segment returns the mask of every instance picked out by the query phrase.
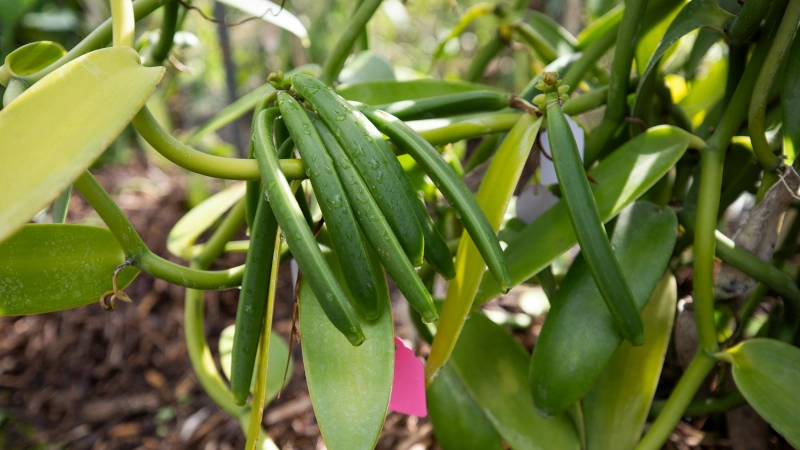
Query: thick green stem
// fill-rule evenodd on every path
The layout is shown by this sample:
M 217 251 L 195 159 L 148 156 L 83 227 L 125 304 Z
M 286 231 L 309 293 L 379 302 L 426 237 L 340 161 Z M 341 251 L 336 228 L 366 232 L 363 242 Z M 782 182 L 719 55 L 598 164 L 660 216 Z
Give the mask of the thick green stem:
M 694 248 L 695 256 L 693 269 L 695 314 L 700 348 L 709 351 L 718 351 L 718 346 L 714 313 L 714 258 L 716 242 L 715 235 L 720 197 L 724 153 L 709 149 L 701 151 L 701 167 L 698 206 Z
M 10 79 L 6 88 L 3 94 L 3 100 L 2 98 L 3 107 L 7 107 L 18 97 L 27 89 L 26 83 L 18 78 Z
M 347 27 L 327 59 L 324 65 L 322 74 L 320 78 L 325 84 L 330 85 L 337 79 L 347 57 L 350 53 L 357 38 L 377 9 L 382 0 L 364 0 L 353 15 Z
M 230 269 L 215 271 L 198 270 L 178 265 L 160 257 L 149 251 L 135 260 L 134 265 L 146 273 L 174 284 L 194 289 L 213 290 L 229 289 L 240 286 L 244 271 L 244 265 L 237 266 Z
M 675 424 L 680 420 L 697 391 L 703 383 L 706 377 L 716 363 L 715 359 L 700 350 L 695 356 L 673 391 L 658 417 L 647 433 L 639 443 L 635 450 L 660 450 L 674 429 Z
M 141 136 L 155 149 L 166 158 L 179 166 L 196 173 L 216 178 L 239 180 L 260 180 L 260 175 L 256 161 L 252 159 L 242 159 L 214 156 L 195 149 L 179 141 L 160 125 L 147 108 L 143 107 L 134 117 L 132 123 Z M 305 174 L 301 160 L 288 159 L 281 161 L 281 169 L 288 180 L 305 179 Z
M 91 174 L 87 171 L 73 184 L 98 214 L 118 241 L 129 261 L 139 269 L 154 276 L 178 285 L 199 289 L 212 290 L 230 288 L 240 285 L 244 266 L 239 266 L 231 269 L 219 271 L 206 271 L 189 268 L 175 264 L 157 256 L 149 250 L 130 222 L 119 207 Z
M 562 78 L 564 84 L 570 87 L 569 93 L 574 92 L 587 72 L 592 69 L 600 58 L 613 46 L 617 39 L 619 28 L 619 23 L 604 33 L 598 40 L 594 42 L 583 51 L 580 57 L 569 69 Z M 604 91 L 608 97 L 609 87 L 604 87 Z
M 185 334 L 189 356 L 195 373 L 204 389 L 214 402 L 232 416 L 240 418 L 248 409 L 234 404 L 233 396 L 227 385 L 217 370 L 215 362 L 205 338 L 203 319 L 204 314 L 203 291 L 187 289 L 185 300 Z M 241 228 L 244 222 L 244 213 L 243 202 L 240 201 L 228 214 L 218 228 L 204 246 L 202 251 L 195 257 L 191 268 L 200 270 L 205 269 L 224 251 L 225 244 L 232 239 Z
M 470 65 L 465 73 L 463 77 L 464 80 L 472 82 L 476 82 L 481 80 L 484 72 L 489 63 L 500 51 L 507 44 L 507 40 L 498 32 L 490 41 L 475 54 Z
M 109 19 L 104 22 L 65 55 L 55 62 L 47 67 L 34 74 L 29 75 L 21 78 L 29 85 L 31 85 L 58 68 L 84 54 L 101 48 L 108 44 L 112 37 L 112 19 Z M 164 4 L 166 0 L 138 0 L 133 3 L 135 21 L 145 17 Z
M 137 258 L 150 251 L 122 211 L 90 172 L 87 171 L 75 181 L 74 186 L 95 210 L 117 240 L 128 258 Z
M 606 110 L 602 121 L 587 142 L 585 153 L 585 165 L 588 166 L 602 156 L 602 151 L 620 124 L 626 112 L 627 104 L 626 100 L 631 69 L 637 38 L 647 5 L 647 0 L 628 0 L 625 5 L 625 9 L 615 44 L 615 53 L 610 76 Z
M 177 0 L 170 1 L 164 6 L 162 27 L 159 35 L 159 39 L 148 56 L 145 65 L 151 66 L 160 65 L 166 59 L 173 44 L 174 37 L 177 27 L 179 4 Z
M 419 134 L 433 146 L 438 146 L 488 134 L 503 132 L 510 130 L 519 119 L 523 113 L 502 111 L 491 113 L 477 115 L 474 117 L 448 124 L 435 128 L 428 128 L 421 130 L 419 125 L 429 121 L 409 122 L 408 125 L 417 130 Z M 434 121 L 438 119 L 431 119 Z
M 751 139 L 755 153 L 765 171 L 772 171 L 779 167 L 782 160 L 774 154 L 766 138 L 766 111 L 769 94 L 785 55 L 790 45 L 800 19 L 800 0 L 790 0 L 784 15 L 765 60 L 762 65 L 752 95 L 752 99 L 750 104 L 748 122 Z
M 742 395 L 737 389 L 719 397 L 714 397 L 692 400 L 683 415 L 694 417 L 701 417 L 724 413 L 744 405 L 746 401 Z M 666 406 L 667 401 L 663 400 L 653 401 L 649 414 L 649 419 L 654 420 L 659 416 Z
M 713 257 L 716 245 L 715 237 L 720 193 L 721 164 L 731 139 L 744 122 L 747 109 L 759 73 L 771 45 L 777 23 L 782 15 L 785 2 L 776 2 L 769 14 L 763 37 L 759 42 L 720 122 L 703 153 L 699 194 L 697 225 L 695 233 L 695 243 L 694 290 L 694 300 L 700 349 L 668 400 L 664 410 L 640 443 L 636 450 L 660 449 L 671 433 L 697 390 L 715 363 L 714 359 L 706 354 L 705 350 L 717 348 L 713 299 Z M 698 263 L 699 258 L 705 260 Z
M 135 34 L 135 20 L 132 2 L 131 0 L 110 0 L 112 19 L 112 34 L 113 46 L 117 47 L 121 46 L 134 48 Z

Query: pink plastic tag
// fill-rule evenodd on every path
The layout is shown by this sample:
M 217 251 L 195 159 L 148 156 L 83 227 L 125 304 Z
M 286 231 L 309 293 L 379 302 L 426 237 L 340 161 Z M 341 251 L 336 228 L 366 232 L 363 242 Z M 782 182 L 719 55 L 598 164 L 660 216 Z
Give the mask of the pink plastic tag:
M 395 356 L 393 385 L 388 409 L 399 413 L 421 417 L 427 416 L 424 376 L 424 370 L 422 361 L 416 357 L 413 351 L 405 345 L 401 339 L 395 337 Z

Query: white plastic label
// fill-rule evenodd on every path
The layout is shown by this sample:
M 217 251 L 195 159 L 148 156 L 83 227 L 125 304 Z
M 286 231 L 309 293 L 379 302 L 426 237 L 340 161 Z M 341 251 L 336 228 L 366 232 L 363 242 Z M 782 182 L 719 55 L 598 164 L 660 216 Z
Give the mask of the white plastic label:
M 543 155 L 540 155 L 540 183 L 545 186 L 558 183 L 556 172 L 552 161 Z M 585 136 L 584 131 L 571 117 L 567 116 L 566 118 L 569 124 L 576 142 L 580 155 L 582 161 L 584 157 L 584 146 Z M 544 150 L 548 155 L 552 155 L 548 138 L 547 129 L 540 135 L 540 142 Z

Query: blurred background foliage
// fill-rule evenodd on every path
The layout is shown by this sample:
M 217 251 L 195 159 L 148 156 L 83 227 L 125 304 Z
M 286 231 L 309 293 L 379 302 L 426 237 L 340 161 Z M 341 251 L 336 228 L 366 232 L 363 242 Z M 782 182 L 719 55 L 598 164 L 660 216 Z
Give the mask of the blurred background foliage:
M 283 7 L 297 16 L 309 31 L 310 45 L 306 48 L 297 37 L 274 25 L 261 20 L 244 20 L 251 16 L 226 4 L 205 0 L 191 2 L 206 15 L 224 21 L 229 27 L 205 19 L 198 11 L 181 8 L 183 24 L 168 64 L 168 73 L 149 105 L 160 120 L 178 135 L 200 125 L 227 104 L 265 83 L 269 73 L 279 70 L 285 71 L 309 63 L 321 63 L 346 25 L 359 0 L 287 0 Z M 480 2 L 476 0 L 386 0 L 368 26 L 369 48 L 390 62 L 398 79 L 409 79 L 430 76 L 457 79 L 464 73 L 477 51 L 498 33 L 499 19 L 491 14 L 475 20 L 464 34 L 448 43 L 441 58 L 434 63 L 432 56 L 439 42 L 458 21 L 461 13 Z M 110 16 L 108 0 L 0 0 L 0 59 L 19 46 L 33 41 L 52 40 L 69 49 Z M 511 42 L 487 68 L 484 81 L 512 92 L 519 91 L 542 66 L 537 65 L 523 45 Z M 618 2 L 611 0 L 529 0 L 528 9 L 544 12 L 575 34 L 589 21 L 611 9 Z M 217 154 L 233 154 L 246 143 L 248 123 L 242 121 L 221 131 L 219 140 L 206 140 L 204 149 Z M 144 48 L 157 40 L 162 14 L 158 11 L 137 24 L 137 43 Z M 125 133 L 100 162 L 125 161 L 136 156 L 131 154 L 134 133 Z M 509 0 L 505 6 L 513 8 L 513 0 Z

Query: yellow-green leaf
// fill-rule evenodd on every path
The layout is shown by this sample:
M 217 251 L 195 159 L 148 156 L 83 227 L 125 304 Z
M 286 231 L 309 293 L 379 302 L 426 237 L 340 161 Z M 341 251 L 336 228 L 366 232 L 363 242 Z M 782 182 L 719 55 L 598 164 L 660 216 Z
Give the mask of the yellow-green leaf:
M 7 85 L 8 79 L 12 77 L 16 77 L 28 75 L 39 71 L 57 60 L 66 53 L 65 48 L 56 42 L 46 41 L 39 41 L 30 43 L 18 48 L 6 56 L 5 63 L 0 69 L 0 84 Z
M 674 276 L 669 273 L 660 280 L 642 313 L 645 333 L 645 344 L 636 348 L 624 341 L 614 354 L 605 370 L 587 394 L 583 402 L 587 450 L 629 450 L 635 447 L 640 438 L 661 372 L 672 328 L 677 299 L 677 288 Z
M 112 289 L 113 271 L 126 260 L 123 251 L 111 233 L 103 228 L 77 225 L 47 224 L 43 225 L 27 225 L 0 246 L 0 316 L 37 314 L 74 308 L 97 302 L 105 292 Z M 121 271 L 118 277 L 118 286 L 121 290 L 130 283 L 138 273 L 137 269 L 130 267 Z
M 438 331 L 433 343 L 426 367 L 426 379 L 429 384 L 446 362 L 454 347 L 471 307 L 483 273 L 486 267 L 486 263 L 471 238 L 466 234 L 461 240 L 455 261 L 456 277 L 450 282 L 438 326 Z M 498 229 L 532 147 L 543 119 L 525 113 L 519 120 L 502 143 L 480 186 L 476 199 L 493 229 Z
M 798 427 L 797 413 L 800 400 L 800 349 L 780 341 L 769 339 L 755 339 L 745 342 L 727 351 L 726 359 L 731 359 L 733 364 L 733 375 L 736 385 L 745 398 L 762 417 L 795 448 L 800 448 L 800 427 Z
M 83 55 L 51 73 L 26 91 L 0 112 L 0 193 L 0 243 L 6 239 L 61 193 L 93 163 L 128 123 L 152 93 L 163 74 L 164 67 L 150 68 L 141 65 L 139 55 L 131 48 L 107 48 Z
M 170 231 L 167 240 L 167 249 L 174 255 L 190 261 L 192 255 L 192 246 L 197 238 L 208 229 L 245 194 L 245 183 L 239 182 L 225 189 L 210 197 L 192 209 L 178 221 Z

